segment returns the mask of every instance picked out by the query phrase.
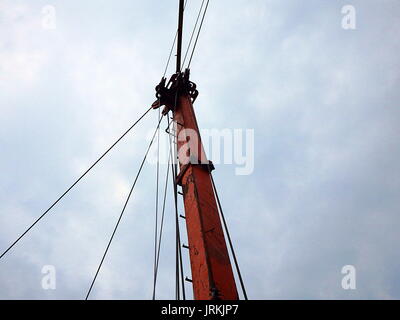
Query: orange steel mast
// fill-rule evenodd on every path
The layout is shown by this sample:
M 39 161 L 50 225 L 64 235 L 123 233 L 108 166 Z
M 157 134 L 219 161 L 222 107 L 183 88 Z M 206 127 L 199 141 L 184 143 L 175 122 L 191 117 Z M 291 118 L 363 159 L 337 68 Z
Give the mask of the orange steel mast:
M 189 68 L 181 73 L 181 56 L 184 0 L 179 0 L 180 4 L 179 13 L 177 53 L 177 65 L 176 72 L 167 83 L 164 77 L 156 88 L 158 100 L 152 104 L 154 109 L 164 106 L 163 115 L 167 115 L 172 110 L 175 129 L 180 171 L 175 182 L 182 187 L 189 247 L 194 299 L 199 300 L 235 300 L 239 299 L 234 276 L 228 252 L 211 178 L 211 172 L 214 168 L 211 161 L 207 160 L 202 143 L 193 104 L 198 94 L 195 84 L 189 80 Z

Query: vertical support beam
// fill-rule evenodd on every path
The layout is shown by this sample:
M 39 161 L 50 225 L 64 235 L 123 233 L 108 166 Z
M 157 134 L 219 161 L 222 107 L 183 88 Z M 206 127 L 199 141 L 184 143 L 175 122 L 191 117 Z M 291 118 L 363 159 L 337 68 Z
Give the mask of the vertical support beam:
M 190 158 L 199 160 L 199 163 L 208 163 L 204 151 L 191 99 L 187 93 L 181 92 L 178 97 L 177 104 L 174 111 L 180 166 L 179 182 L 183 188 L 185 212 L 189 245 L 190 258 L 194 293 L 194 300 L 210 300 L 214 299 L 237 300 L 238 294 L 220 219 L 218 209 L 209 171 L 207 165 L 182 163 L 182 159 L 186 156 L 181 152 L 190 148 Z
M 183 26 L 184 6 L 184 0 L 179 0 L 179 9 L 178 28 L 178 32 L 177 51 L 177 56 L 176 73 L 179 73 L 181 70 L 181 66 L 182 46 L 182 40 Z

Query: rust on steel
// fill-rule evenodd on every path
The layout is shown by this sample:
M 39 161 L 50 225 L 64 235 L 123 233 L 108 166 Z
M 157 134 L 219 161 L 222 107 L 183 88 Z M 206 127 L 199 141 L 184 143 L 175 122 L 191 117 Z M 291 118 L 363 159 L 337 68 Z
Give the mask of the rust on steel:
M 167 84 L 164 78 L 156 88 L 158 100 L 153 104 L 153 108 L 158 108 L 164 105 L 163 113 L 173 112 L 180 170 L 178 177 L 178 183 L 182 186 L 188 239 L 193 286 L 194 300 L 238 300 L 238 294 L 220 218 L 210 175 L 213 168 L 212 163 L 207 160 L 201 140 L 200 134 L 193 106 L 193 102 L 197 95 L 196 86 L 189 79 L 189 69 L 184 72 L 175 74 Z

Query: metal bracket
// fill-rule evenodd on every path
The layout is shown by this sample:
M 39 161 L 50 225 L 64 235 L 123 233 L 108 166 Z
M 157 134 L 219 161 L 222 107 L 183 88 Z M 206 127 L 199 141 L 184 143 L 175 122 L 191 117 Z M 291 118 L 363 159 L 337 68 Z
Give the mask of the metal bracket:
M 176 184 L 181 186 L 182 184 L 182 180 L 183 176 L 186 172 L 190 165 L 194 165 L 199 166 L 204 170 L 211 173 L 215 168 L 212 162 L 213 161 L 208 161 L 208 163 L 195 163 L 199 161 L 192 161 L 192 159 L 190 159 L 189 163 L 186 164 L 182 166 L 180 171 L 176 178 Z
M 152 104 L 152 109 L 157 109 L 164 105 L 165 107 L 162 112 L 163 115 L 166 115 L 170 110 L 174 111 L 176 103 L 177 98 L 180 92 L 187 92 L 191 98 L 193 104 L 196 99 L 198 95 L 198 91 L 196 88 L 196 84 L 189 80 L 190 74 L 190 70 L 187 68 L 183 74 L 182 72 L 173 74 L 167 84 L 164 76 L 160 82 L 155 88 L 156 92 L 156 96 L 157 100 Z

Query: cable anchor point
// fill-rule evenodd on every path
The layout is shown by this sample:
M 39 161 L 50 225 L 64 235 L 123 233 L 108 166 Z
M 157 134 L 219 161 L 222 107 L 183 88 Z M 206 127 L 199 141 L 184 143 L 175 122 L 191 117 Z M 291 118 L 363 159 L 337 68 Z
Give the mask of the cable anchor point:
M 175 108 L 176 98 L 182 91 L 188 93 L 192 100 L 192 103 L 194 103 L 198 96 L 199 92 L 198 92 L 196 84 L 189 80 L 190 76 L 190 69 L 187 68 L 184 73 L 179 72 L 172 75 L 170 79 L 167 84 L 167 80 L 164 76 L 160 82 L 155 88 L 156 92 L 156 96 L 157 100 L 153 102 L 152 107 L 153 109 L 157 109 L 163 106 L 165 106 L 162 112 L 163 115 L 166 115 L 170 110 L 174 111 Z

